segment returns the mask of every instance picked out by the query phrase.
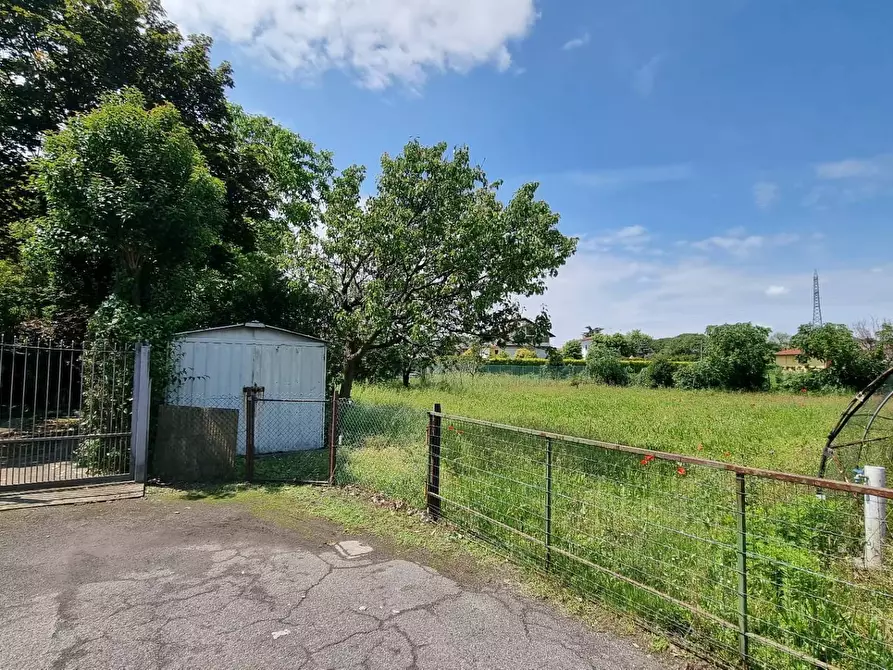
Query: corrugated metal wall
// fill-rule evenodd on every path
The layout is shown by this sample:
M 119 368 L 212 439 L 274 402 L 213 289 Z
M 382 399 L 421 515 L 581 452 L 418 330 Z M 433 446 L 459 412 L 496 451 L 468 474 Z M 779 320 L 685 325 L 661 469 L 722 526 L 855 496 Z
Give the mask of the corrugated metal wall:
M 238 452 L 245 453 L 244 388 L 248 386 L 264 387 L 264 398 L 319 400 L 319 403 L 257 403 L 256 448 L 258 452 L 275 452 L 324 447 L 326 348 L 323 343 L 283 332 L 260 328 L 235 327 L 185 334 L 178 342 L 176 352 L 181 383 L 169 393 L 168 403 L 182 406 L 216 407 L 240 410 Z

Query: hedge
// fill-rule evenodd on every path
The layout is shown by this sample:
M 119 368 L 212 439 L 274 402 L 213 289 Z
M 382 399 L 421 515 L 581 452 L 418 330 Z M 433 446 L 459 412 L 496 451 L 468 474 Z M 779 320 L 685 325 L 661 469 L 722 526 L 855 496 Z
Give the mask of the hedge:
M 568 378 L 586 373 L 585 366 L 585 361 L 566 359 L 563 366 L 548 366 L 546 359 L 503 360 L 489 361 L 482 364 L 480 371 L 484 373 L 526 375 L 551 376 L 558 378 Z M 635 374 L 649 366 L 651 361 L 644 359 L 620 359 L 620 363 L 628 367 L 630 374 Z M 689 361 L 671 361 L 676 368 L 693 364 Z

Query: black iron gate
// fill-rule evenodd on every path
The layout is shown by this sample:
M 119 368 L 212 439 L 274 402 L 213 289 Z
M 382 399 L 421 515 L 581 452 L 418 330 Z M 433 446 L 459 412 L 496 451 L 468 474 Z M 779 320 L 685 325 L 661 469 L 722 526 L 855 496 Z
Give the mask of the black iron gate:
M 120 347 L 105 344 L 69 345 L 40 341 L 7 340 L 0 337 L 0 490 L 13 490 L 141 479 L 145 466 L 145 410 L 148 406 L 148 346 Z

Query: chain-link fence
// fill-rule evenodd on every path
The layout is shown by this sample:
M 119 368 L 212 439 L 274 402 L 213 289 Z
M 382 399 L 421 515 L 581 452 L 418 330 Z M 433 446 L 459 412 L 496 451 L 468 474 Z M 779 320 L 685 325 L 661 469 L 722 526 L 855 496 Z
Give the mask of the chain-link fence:
M 689 457 L 533 431 L 434 412 L 429 428 L 428 509 L 496 547 L 512 559 L 555 575 L 570 586 L 640 620 L 681 643 L 721 663 L 759 668 L 883 669 L 893 667 L 893 552 L 887 551 L 890 490 L 758 470 Z

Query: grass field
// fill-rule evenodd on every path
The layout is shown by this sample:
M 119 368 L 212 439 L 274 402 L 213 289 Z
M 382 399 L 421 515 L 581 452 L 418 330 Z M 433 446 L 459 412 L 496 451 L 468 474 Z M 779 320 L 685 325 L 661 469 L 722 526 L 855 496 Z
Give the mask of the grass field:
M 452 419 L 443 428 L 442 489 L 445 515 L 464 529 L 489 541 L 515 560 L 546 569 L 574 588 L 731 664 L 737 662 L 737 528 L 735 476 L 727 472 L 625 454 L 560 442 L 553 445 L 551 532 L 553 555 L 546 553 L 546 451 L 543 439 Z M 448 414 L 765 468 L 815 474 L 824 439 L 848 401 L 845 397 L 652 390 L 538 381 L 496 375 L 445 379 L 420 387 L 360 386 L 341 416 L 342 449 L 338 477 L 341 483 L 356 483 L 423 506 L 427 461 L 425 444 L 426 412 L 438 401 Z M 815 488 L 749 478 L 747 506 L 750 529 L 747 541 L 751 631 L 837 668 L 888 668 L 893 664 L 893 560 L 871 573 L 853 568 L 861 549 L 861 496 L 834 493 L 817 499 Z M 751 667 L 795 669 L 814 667 L 788 653 L 754 641 Z
M 815 475 L 826 436 L 848 403 L 847 397 L 769 394 L 746 394 L 668 389 L 621 388 L 587 384 L 572 387 L 568 381 L 545 382 L 510 376 L 480 375 L 444 379 L 408 389 L 396 386 L 359 386 L 353 396 L 362 403 L 410 407 L 427 411 L 438 401 L 444 412 L 512 425 L 731 462 L 753 466 Z

